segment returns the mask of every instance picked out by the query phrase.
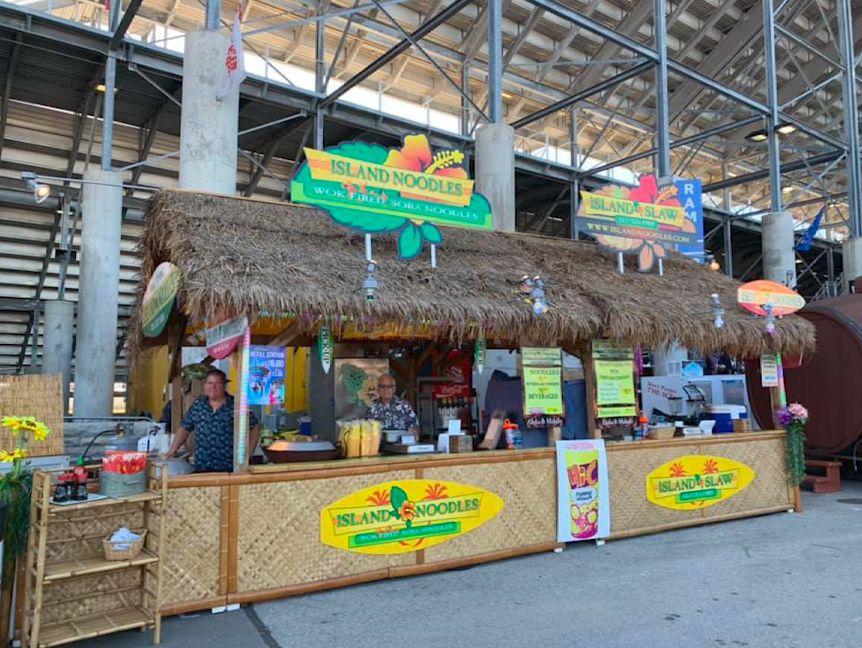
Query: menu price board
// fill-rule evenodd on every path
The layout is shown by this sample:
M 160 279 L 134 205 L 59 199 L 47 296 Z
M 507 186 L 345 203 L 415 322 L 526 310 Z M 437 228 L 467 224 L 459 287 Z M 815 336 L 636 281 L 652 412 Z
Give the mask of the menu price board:
M 560 367 L 537 367 L 523 366 L 524 403 L 524 416 L 539 415 L 563 415 L 563 403 Z
M 599 418 L 632 416 L 636 414 L 637 399 L 633 374 L 633 352 L 631 348 L 617 345 L 606 341 L 595 341 L 593 345 L 593 357 L 594 361 L 596 400 Z

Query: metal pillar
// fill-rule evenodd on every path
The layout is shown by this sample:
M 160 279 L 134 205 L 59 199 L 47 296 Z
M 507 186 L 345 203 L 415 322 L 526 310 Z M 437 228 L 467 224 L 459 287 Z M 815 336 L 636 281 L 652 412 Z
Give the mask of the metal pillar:
M 84 173 L 82 209 L 83 213 L 80 264 L 74 413 L 76 417 L 97 417 L 110 416 L 112 412 L 116 349 L 122 204 L 123 193 L 121 172 L 92 169 Z
M 325 80 L 325 25 L 323 20 L 318 20 L 316 24 L 315 59 L 315 87 L 318 94 L 323 95 L 326 93 Z M 323 148 L 324 135 L 324 115 L 319 103 L 315 110 L 314 129 L 314 148 L 319 150 Z
M 723 223 L 724 249 L 725 255 L 724 272 L 726 276 L 733 277 L 733 259 L 732 236 L 732 223 L 731 218 L 732 204 L 731 187 L 725 187 L 722 193 L 723 205 L 723 210 L 726 214 L 726 218 Z M 722 177 L 726 180 L 728 173 L 728 165 L 726 160 L 722 160 Z
M 672 173 L 670 159 L 670 138 L 668 92 L 667 16 L 666 11 L 666 0 L 654 0 L 654 42 L 658 57 L 656 63 L 655 71 L 656 83 L 656 164 L 658 177 L 670 177 Z
M 46 374 L 61 374 L 63 394 L 63 413 L 66 414 L 68 409 L 72 354 L 73 350 L 74 316 L 75 307 L 73 302 L 59 299 L 44 302 L 44 322 L 42 371 Z
M 112 168 L 112 153 L 114 118 L 117 55 L 115 50 L 109 49 L 105 65 L 105 84 L 103 111 L 103 131 L 101 161 L 101 169 L 109 172 Z M 119 21 L 119 13 L 122 3 L 118 1 L 111 4 L 109 20 L 112 33 L 117 29 Z
M 221 24 L 221 13 L 222 5 L 221 0 L 206 0 L 205 21 L 205 29 L 208 31 L 219 31 Z
M 837 10 L 838 16 L 839 38 L 843 65 L 842 82 L 844 126 L 844 136 L 848 154 L 846 164 L 848 209 L 851 235 L 855 237 L 862 237 L 862 169 L 860 169 L 860 153 L 858 107 L 855 85 L 855 58 L 851 6 L 850 0 L 839 0 Z
M 461 71 L 461 135 L 469 135 L 471 132 L 470 117 L 470 67 L 469 62 L 464 62 Z
M 773 212 L 782 212 L 780 149 L 776 129 L 779 123 L 779 100 L 777 84 L 776 63 L 776 52 L 774 14 L 774 0 L 763 0 L 763 31 L 766 74 L 765 80 L 767 87 L 767 133 L 770 189 L 771 207 Z
M 580 163 L 580 150 L 578 142 L 578 134 L 579 130 L 578 119 L 578 112 L 577 108 L 572 108 L 570 112 L 571 164 L 573 169 L 570 192 L 570 238 L 575 240 L 579 239 L 576 216 L 577 212 L 579 195 L 579 185 L 578 174 Z
M 839 294 L 838 288 L 836 285 L 834 258 L 834 248 L 830 245 L 827 249 L 827 279 L 829 287 L 829 291 L 828 296 L 833 297 Z
M 488 17 L 488 77 L 489 99 L 489 118 L 491 123 L 502 123 L 503 119 L 502 84 L 503 71 L 502 32 L 502 0 L 489 0 L 487 7 Z

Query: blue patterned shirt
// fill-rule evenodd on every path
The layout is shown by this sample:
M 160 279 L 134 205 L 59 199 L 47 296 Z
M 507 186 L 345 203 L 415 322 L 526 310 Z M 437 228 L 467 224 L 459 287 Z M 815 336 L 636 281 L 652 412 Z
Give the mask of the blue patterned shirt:
M 367 416 L 368 418 L 381 421 L 383 430 L 407 430 L 411 427 L 417 424 L 417 417 L 409 403 L 397 397 L 393 397 L 388 404 L 385 404 L 379 399 L 374 400 L 369 407 Z
M 195 433 L 195 467 L 198 472 L 217 472 L 232 471 L 234 467 L 234 437 L 233 433 L 234 415 L 234 397 L 228 393 L 225 403 L 214 412 L 205 394 L 197 398 L 184 416 L 182 426 L 185 430 Z M 249 427 L 252 428 L 258 424 L 257 418 L 253 412 L 249 410 Z

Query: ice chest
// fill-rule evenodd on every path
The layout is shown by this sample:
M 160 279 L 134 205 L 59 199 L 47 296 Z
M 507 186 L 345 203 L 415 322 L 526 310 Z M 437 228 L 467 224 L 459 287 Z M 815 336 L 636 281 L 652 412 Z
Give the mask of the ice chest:
M 748 418 L 747 410 L 744 406 L 734 405 L 709 405 L 705 407 L 703 418 L 716 421 L 713 433 L 730 433 L 734 432 L 734 421 Z

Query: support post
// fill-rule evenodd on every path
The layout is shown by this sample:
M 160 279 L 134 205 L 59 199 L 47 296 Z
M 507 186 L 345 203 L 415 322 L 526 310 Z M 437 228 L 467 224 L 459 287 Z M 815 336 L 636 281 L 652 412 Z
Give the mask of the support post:
M 854 237 L 846 240 L 842 245 L 843 276 L 844 288 L 844 293 L 849 293 L 853 291 L 854 283 L 857 278 L 862 277 L 862 238 Z
M 796 271 L 794 247 L 794 239 L 793 220 L 790 212 L 781 212 L 766 213 L 762 220 L 762 236 L 763 270 L 764 278 L 794 288 L 796 284 Z
M 776 129 L 779 122 L 779 100 L 777 84 L 777 75 L 774 15 L 774 0 L 763 0 L 763 31 L 767 94 L 767 103 L 768 113 L 766 118 L 767 126 L 768 160 L 769 172 L 771 207 L 773 212 L 779 212 L 783 210 L 781 184 L 780 146 Z M 766 238 L 764 234 L 764 247 Z
M 579 240 L 579 234 L 577 228 L 577 213 L 579 194 L 579 186 L 578 173 L 580 169 L 580 150 L 578 142 L 579 125 L 578 122 L 578 112 L 577 108 L 572 108 L 570 112 L 571 165 L 573 169 L 570 194 L 570 238 L 574 240 Z
M 223 62 L 230 43 L 230 36 L 216 31 L 198 31 L 187 34 L 183 70 L 179 183 L 181 188 L 218 193 L 233 194 L 236 190 L 239 98 L 239 88 L 234 88 L 219 101 L 217 97 L 223 81 L 224 66 L 215 62 Z M 212 3 L 207 3 L 208 15 Z
M 71 363 L 73 348 L 74 316 L 74 302 L 59 299 L 44 302 L 43 370 L 44 374 L 61 374 L 63 393 L 63 413 L 66 414 L 68 410 L 71 370 Z
M 123 192 L 121 172 L 90 169 L 84 175 L 82 209 L 83 213 L 79 281 L 79 295 L 74 413 L 76 417 L 103 417 L 111 415 L 113 408 L 113 391 L 116 351 L 122 204 Z
M 315 59 L 315 88 L 318 94 L 322 95 L 326 93 L 325 80 L 325 26 L 323 20 L 319 20 L 316 24 Z M 318 104 L 315 111 L 314 126 L 314 148 L 319 150 L 323 148 L 324 144 L 324 116 L 323 111 Z
M 852 23 L 851 4 L 850 0 L 839 0 L 837 9 L 838 16 L 839 38 L 844 69 L 842 75 L 843 110 L 844 122 L 844 137 L 847 148 L 846 169 L 846 183 L 851 236 L 856 237 L 862 236 L 862 166 L 860 160 L 859 124 L 856 88 L 856 66 Z
M 503 67 L 502 36 L 502 0 L 492 0 L 487 3 L 488 19 L 488 77 L 489 99 L 489 115 L 491 124 L 498 124 L 502 122 L 503 118 L 502 87 Z
M 733 277 L 733 259 L 732 236 L 732 223 L 731 218 L 732 204 L 731 187 L 725 187 L 722 191 L 722 207 L 726 215 L 723 225 L 725 261 L 724 266 L 725 275 L 729 277 Z M 726 159 L 722 161 L 722 178 L 727 180 L 728 174 L 728 165 Z
M 476 139 L 476 190 L 487 198 L 492 210 L 495 230 L 515 232 L 515 180 L 514 129 L 506 123 L 490 123 L 477 128 Z
M 101 161 L 101 169 L 109 172 L 112 168 L 112 155 L 116 77 L 117 53 L 111 48 L 108 52 L 105 67 L 105 89 L 103 103 L 103 131 Z M 119 21 L 119 11 L 123 2 L 117 1 L 110 6 L 109 22 L 111 31 L 115 31 Z
M 666 0 L 654 0 L 654 42 L 657 53 L 657 58 L 655 71 L 656 83 L 656 144 L 657 152 L 656 157 L 657 177 L 670 177 L 672 173 L 670 158 L 670 140 L 668 94 L 668 69 Z

